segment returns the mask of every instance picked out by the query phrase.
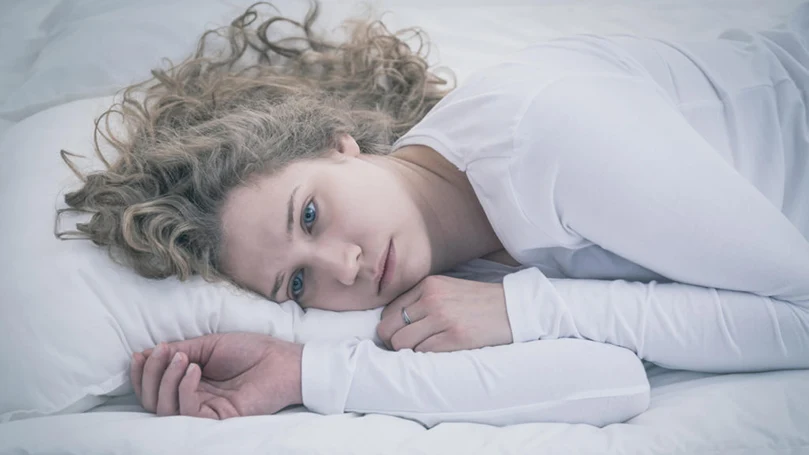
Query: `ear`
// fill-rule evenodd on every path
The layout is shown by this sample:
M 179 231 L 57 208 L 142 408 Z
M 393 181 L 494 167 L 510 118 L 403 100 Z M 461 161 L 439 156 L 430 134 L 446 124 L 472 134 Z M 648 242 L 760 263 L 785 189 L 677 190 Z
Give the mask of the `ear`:
M 354 138 L 350 134 L 343 133 L 338 136 L 337 141 L 337 151 L 342 154 L 352 157 L 356 157 L 360 155 L 360 150 L 358 145 Z

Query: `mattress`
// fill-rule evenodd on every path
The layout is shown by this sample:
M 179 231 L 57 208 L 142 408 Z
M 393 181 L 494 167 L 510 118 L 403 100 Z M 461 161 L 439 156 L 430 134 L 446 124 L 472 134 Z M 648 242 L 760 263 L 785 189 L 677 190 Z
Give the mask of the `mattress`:
M 275 415 L 216 421 L 182 417 L 159 417 L 143 412 L 132 395 L 112 398 L 90 412 L 34 418 L 0 424 L 0 454 L 74 453 L 78 454 L 285 453 L 408 453 L 657 454 L 809 454 L 809 370 L 743 374 L 714 375 L 670 370 L 647 364 L 652 399 L 649 410 L 627 422 L 600 428 L 584 425 L 542 423 L 502 427 L 459 423 L 441 424 L 429 430 L 414 422 L 390 416 L 350 414 L 323 417 L 296 406 Z M 205 28 L 225 23 L 253 1 L 129 0 L 3 0 L 0 4 L 0 141 L 5 130 L 35 113 L 75 100 L 110 95 L 125 85 L 141 80 L 164 56 L 177 61 L 192 51 L 195 40 Z M 710 38 L 726 27 L 763 28 L 774 26 L 801 2 L 797 0 L 526 0 L 379 0 L 363 3 L 341 0 L 324 2 L 323 28 L 335 28 L 342 18 L 364 12 L 368 5 L 380 14 L 391 29 L 418 24 L 435 43 L 429 62 L 451 68 L 461 83 L 474 70 L 496 61 L 500 55 L 531 43 L 575 33 L 630 34 L 693 40 Z M 286 0 L 281 11 L 292 15 L 306 10 L 307 2 Z

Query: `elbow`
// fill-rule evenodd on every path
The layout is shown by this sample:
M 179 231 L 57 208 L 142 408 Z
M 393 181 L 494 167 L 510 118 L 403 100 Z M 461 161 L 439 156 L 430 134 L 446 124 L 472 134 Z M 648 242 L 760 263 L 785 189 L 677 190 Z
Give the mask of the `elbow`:
M 605 345 L 612 349 L 621 351 L 613 354 L 612 361 L 612 383 L 610 388 L 601 399 L 595 400 L 592 404 L 592 408 L 589 414 L 593 419 L 589 422 L 585 422 L 599 427 L 603 427 L 612 424 L 625 422 L 643 413 L 649 408 L 651 399 L 650 386 L 642 361 L 630 350 L 615 346 Z
M 645 412 L 650 406 L 650 385 L 642 362 L 635 353 L 625 348 L 613 345 L 580 340 L 555 340 L 547 343 L 557 343 L 557 350 L 563 345 L 569 347 L 586 347 L 592 356 L 589 362 L 581 364 L 575 373 L 583 378 L 587 385 L 581 385 L 576 392 L 564 399 L 555 399 L 553 406 L 543 403 L 537 403 L 538 411 L 527 417 L 538 422 L 555 422 L 577 424 L 586 424 L 599 427 L 625 422 Z
M 647 388 L 646 390 L 620 397 L 616 402 L 611 405 L 612 412 L 607 412 L 603 415 L 607 417 L 595 425 L 601 427 L 613 424 L 626 422 L 643 413 L 649 408 L 650 402 L 650 390 Z

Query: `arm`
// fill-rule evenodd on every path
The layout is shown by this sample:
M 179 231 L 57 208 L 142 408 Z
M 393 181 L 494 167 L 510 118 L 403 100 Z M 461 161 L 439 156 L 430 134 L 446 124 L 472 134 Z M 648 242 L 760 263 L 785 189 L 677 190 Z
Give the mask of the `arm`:
M 303 404 L 311 410 L 325 414 L 348 412 L 387 414 L 417 421 L 429 427 L 445 422 L 471 422 L 495 425 L 506 425 L 533 422 L 556 422 L 583 423 L 600 426 L 624 421 L 642 412 L 649 406 L 649 387 L 643 366 L 637 357 L 627 350 L 608 345 L 577 340 L 560 340 L 536 342 L 446 353 L 418 353 L 411 350 L 385 351 L 368 340 L 353 339 L 341 342 L 311 341 L 304 346 L 302 364 L 302 384 Z
M 412 351 L 383 351 L 369 340 L 315 341 L 302 345 L 255 333 L 229 333 L 209 335 L 165 344 L 133 355 L 131 378 L 136 395 L 146 410 L 165 416 L 177 414 L 218 419 L 241 416 L 271 414 L 291 405 L 303 404 L 313 411 L 326 414 L 353 412 L 385 414 L 410 419 L 431 427 L 443 422 L 471 422 L 498 425 L 548 421 L 591 424 L 601 426 L 626 420 L 644 411 L 649 404 L 649 385 L 641 361 L 628 350 L 608 345 L 577 340 L 554 340 L 448 353 L 416 353 Z
M 559 85 L 544 91 L 532 104 L 516 134 L 521 154 L 513 166 L 553 168 L 546 196 L 527 184 L 515 190 L 526 215 L 534 227 L 564 245 L 596 245 L 680 283 L 638 283 L 618 281 L 548 279 L 534 268 L 505 277 L 506 302 L 514 341 L 569 337 L 601 341 L 629 348 L 642 358 L 668 367 L 720 372 L 809 367 L 809 243 L 783 214 L 718 154 L 650 84 L 628 78 L 594 79 Z
M 710 372 L 756 371 L 792 368 L 809 368 L 809 311 L 787 302 L 744 292 L 731 291 L 674 283 L 645 283 L 621 281 L 548 279 L 534 267 L 507 276 L 504 282 L 508 312 L 516 342 L 540 339 L 579 338 L 607 343 L 628 348 L 642 358 L 668 368 Z

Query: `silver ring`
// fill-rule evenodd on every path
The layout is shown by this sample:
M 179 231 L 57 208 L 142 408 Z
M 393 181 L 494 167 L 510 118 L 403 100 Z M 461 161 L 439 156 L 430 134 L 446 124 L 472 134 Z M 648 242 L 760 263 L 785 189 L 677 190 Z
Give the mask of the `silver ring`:
M 405 323 L 407 325 L 411 324 L 412 322 L 410 318 L 407 313 L 405 308 L 403 308 L 402 311 L 402 316 Z

